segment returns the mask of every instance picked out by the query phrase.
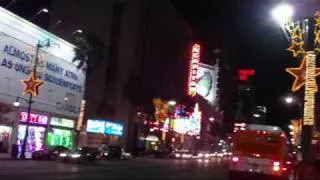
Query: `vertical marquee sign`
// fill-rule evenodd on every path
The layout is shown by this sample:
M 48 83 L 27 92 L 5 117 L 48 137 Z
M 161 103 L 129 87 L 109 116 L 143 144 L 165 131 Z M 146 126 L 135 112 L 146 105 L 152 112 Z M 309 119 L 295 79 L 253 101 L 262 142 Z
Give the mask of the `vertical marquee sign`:
M 197 80 L 197 73 L 200 60 L 200 46 L 199 44 L 195 44 L 192 46 L 192 50 L 190 63 L 188 87 L 188 95 L 193 96 L 197 95 L 196 94 Z

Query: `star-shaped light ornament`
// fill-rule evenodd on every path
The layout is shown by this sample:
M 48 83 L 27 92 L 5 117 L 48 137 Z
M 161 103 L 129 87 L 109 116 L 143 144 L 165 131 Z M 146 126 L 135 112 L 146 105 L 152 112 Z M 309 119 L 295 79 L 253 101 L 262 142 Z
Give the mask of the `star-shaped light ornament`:
M 315 26 L 320 28 L 320 11 L 317 11 L 315 14 Z
M 304 33 L 299 26 L 295 26 L 291 33 L 292 44 L 293 43 L 299 43 L 303 42 Z
M 314 42 L 315 44 L 319 44 L 320 42 L 320 29 L 316 31 L 315 32 L 315 37 Z
M 37 96 L 39 94 L 39 90 L 40 86 L 45 82 L 42 81 L 37 79 L 36 75 L 33 71 L 31 74 L 30 72 L 29 78 L 26 80 L 22 80 L 22 82 L 24 85 L 23 95 L 27 94 L 31 94 L 33 96 Z
M 303 41 L 298 43 L 294 41 L 293 40 L 290 46 L 287 50 L 292 52 L 294 57 L 296 57 L 300 54 L 303 55 L 305 54 L 305 50 L 303 49 L 303 45 L 304 45 Z
M 295 79 L 291 89 L 294 92 L 298 91 L 305 83 L 306 81 L 306 59 L 305 57 L 298 68 L 286 68 L 286 71 L 293 76 L 294 76 Z M 315 92 L 319 91 L 318 90 L 316 82 L 316 78 L 319 74 L 320 76 L 320 68 L 316 68 L 315 71 L 315 77 L 313 81 L 315 88 Z

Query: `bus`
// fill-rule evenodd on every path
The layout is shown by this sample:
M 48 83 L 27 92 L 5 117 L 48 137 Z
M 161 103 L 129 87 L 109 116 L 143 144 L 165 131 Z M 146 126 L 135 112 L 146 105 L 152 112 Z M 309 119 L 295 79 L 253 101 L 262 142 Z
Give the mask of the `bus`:
M 255 179 L 259 179 L 263 177 L 272 177 L 272 179 L 282 179 L 293 180 L 295 176 L 294 167 L 294 161 L 289 142 L 285 134 L 280 127 L 255 124 L 245 124 L 243 123 L 239 126 L 235 127 L 232 137 L 232 157 L 229 166 L 229 176 L 230 180 L 237 179 L 244 176 L 246 180 L 251 178 L 249 177 L 254 177 Z

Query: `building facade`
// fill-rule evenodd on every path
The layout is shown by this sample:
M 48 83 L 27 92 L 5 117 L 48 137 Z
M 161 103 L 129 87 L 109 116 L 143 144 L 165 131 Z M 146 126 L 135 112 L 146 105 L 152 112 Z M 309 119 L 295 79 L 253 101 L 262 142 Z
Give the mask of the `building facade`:
M 123 135 L 117 137 L 119 143 L 126 147 L 130 152 L 135 145 L 137 138 L 137 129 L 136 106 L 149 103 L 150 105 L 145 107 L 153 108 L 151 104 L 153 97 L 162 97 L 166 99 L 173 97 L 180 97 L 184 94 L 187 75 L 186 70 L 187 66 L 188 44 L 191 38 L 189 33 L 188 28 L 183 19 L 173 6 L 170 1 L 125 0 L 96 1 L 96 2 L 73 0 L 69 1 L 55 0 L 51 7 L 51 18 L 53 23 L 60 17 L 64 23 L 61 26 L 51 30 L 65 38 L 70 38 L 73 31 L 80 28 L 85 32 L 89 32 L 98 35 L 107 48 L 104 59 L 100 66 L 88 75 L 86 94 L 87 105 L 85 119 L 97 119 L 116 122 L 123 124 Z M 88 139 L 88 133 L 84 132 L 82 138 L 83 145 L 87 145 Z M 108 139 L 109 134 L 102 134 L 102 136 Z M 176 73 L 176 77 L 171 75 Z M 102 142 L 108 143 L 108 140 Z
M 0 157 L 8 157 L 15 146 L 20 152 L 24 139 L 27 126 L 28 128 L 28 138 L 26 146 L 26 157 L 30 158 L 33 151 L 42 149 L 47 146 L 62 145 L 71 148 L 74 146 L 75 125 L 79 114 L 80 103 L 83 98 L 85 77 L 85 73 L 77 68 L 72 62 L 74 56 L 73 45 L 4 9 L 0 8 L 0 46 L 1 50 L 0 57 L 1 61 L 0 74 Z M 40 49 L 38 56 L 37 73 L 38 78 L 44 82 L 39 91 L 39 95 L 34 97 L 32 101 L 30 119 L 28 119 L 28 113 L 27 108 L 29 104 L 28 97 L 30 96 L 22 94 L 24 87 L 21 81 L 28 79 L 30 73 L 34 65 L 36 56 L 36 45 L 44 42 L 49 46 Z

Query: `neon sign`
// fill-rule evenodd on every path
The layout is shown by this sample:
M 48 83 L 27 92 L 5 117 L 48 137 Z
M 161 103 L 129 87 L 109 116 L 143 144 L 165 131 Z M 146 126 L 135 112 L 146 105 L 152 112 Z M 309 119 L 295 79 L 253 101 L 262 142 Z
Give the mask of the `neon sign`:
M 43 115 L 34 113 L 30 113 L 30 118 L 28 122 L 28 123 L 35 124 L 47 125 L 48 123 L 48 117 L 47 115 Z M 22 122 L 27 122 L 28 118 L 28 112 L 19 112 L 18 116 L 18 120 Z
M 255 74 L 255 70 L 253 69 L 240 69 L 238 72 L 238 76 L 240 81 L 246 81 L 248 80 L 250 76 L 254 76 Z
M 196 94 L 197 86 L 197 73 L 200 60 L 200 45 L 198 44 L 194 44 L 192 47 L 192 51 L 190 63 L 189 75 L 188 88 L 188 95 L 193 96 L 197 95 Z

